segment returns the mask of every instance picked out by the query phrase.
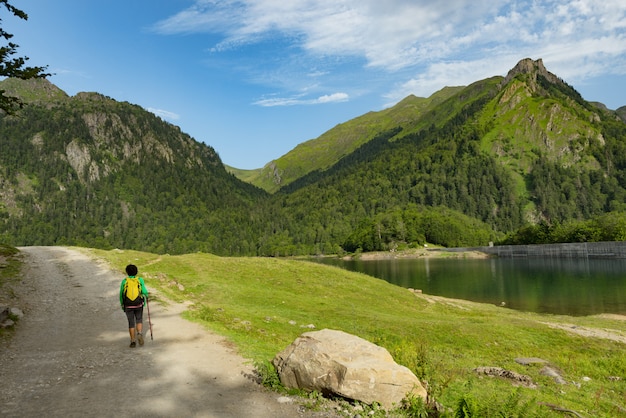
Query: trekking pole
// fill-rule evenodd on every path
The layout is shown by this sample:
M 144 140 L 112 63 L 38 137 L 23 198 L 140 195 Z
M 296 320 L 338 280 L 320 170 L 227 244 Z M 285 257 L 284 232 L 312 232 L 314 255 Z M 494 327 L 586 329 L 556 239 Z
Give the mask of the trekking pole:
M 147 308 L 149 325 L 151 340 L 153 340 L 153 336 L 151 320 L 150 313 L 149 304 L 149 300 L 147 296 L 146 298 L 146 304 Z

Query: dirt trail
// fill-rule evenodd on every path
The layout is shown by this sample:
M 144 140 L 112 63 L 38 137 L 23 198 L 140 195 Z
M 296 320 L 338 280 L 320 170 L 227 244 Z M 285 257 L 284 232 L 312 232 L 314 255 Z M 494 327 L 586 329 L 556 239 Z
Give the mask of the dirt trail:
M 126 318 L 119 306 L 118 293 L 122 275 L 76 251 L 60 247 L 21 247 L 24 254 L 25 267 L 21 291 L 28 297 L 22 306 L 26 316 L 19 321 L 15 335 L 10 340 L 0 342 L 0 416 L 7 417 L 201 417 L 237 418 L 248 417 L 325 417 L 327 413 L 306 410 L 296 402 L 283 402 L 279 395 L 266 390 L 247 377 L 253 368 L 230 349 L 223 338 L 181 318 L 182 305 L 150 303 L 154 340 L 150 340 L 146 310 L 144 323 L 147 337 L 144 347 L 130 349 Z

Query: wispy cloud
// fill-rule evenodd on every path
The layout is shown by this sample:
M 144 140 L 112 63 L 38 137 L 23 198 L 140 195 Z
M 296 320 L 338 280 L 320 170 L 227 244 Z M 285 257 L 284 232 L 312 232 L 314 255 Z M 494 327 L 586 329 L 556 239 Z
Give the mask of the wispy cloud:
M 305 99 L 294 97 L 278 98 L 278 97 L 262 99 L 253 103 L 256 105 L 267 107 L 282 106 L 305 105 L 310 105 L 323 104 L 337 102 L 343 102 L 349 100 L 349 95 L 345 93 L 340 92 L 326 95 L 325 95 L 312 99 Z
M 543 58 L 548 68 L 567 78 L 582 79 L 601 73 L 626 74 L 626 3 L 622 0 L 548 0 L 539 2 L 534 0 L 450 0 L 443 2 L 424 0 L 297 0 L 284 1 L 267 0 L 197 0 L 194 5 L 156 24 L 154 29 L 163 34 L 186 33 L 210 33 L 222 37 L 212 48 L 215 52 L 263 42 L 278 35 L 288 45 L 292 54 L 294 49 L 312 57 L 350 57 L 362 60 L 363 69 L 373 68 L 405 78 L 384 95 L 388 101 L 410 93 L 431 92 L 446 85 L 460 85 L 489 76 L 502 74 L 523 57 Z M 313 103 L 309 100 L 275 98 L 260 100 L 257 104 L 269 106 Z M 337 101 L 340 96 L 331 95 L 318 98 L 314 103 Z M 350 91 L 349 85 L 360 81 L 347 77 L 343 90 Z M 331 73 L 326 67 L 324 73 Z
M 160 117 L 165 120 L 174 121 L 178 120 L 181 118 L 178 114 L 165 110 L 148 107 L 146 110 Z

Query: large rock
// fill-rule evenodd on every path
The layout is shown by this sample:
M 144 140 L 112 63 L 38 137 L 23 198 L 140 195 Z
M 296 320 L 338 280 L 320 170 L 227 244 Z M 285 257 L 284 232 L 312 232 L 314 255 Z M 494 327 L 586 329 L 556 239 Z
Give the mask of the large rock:
M 277 370 L 282 384 L 286 387 L 320 392 L 325 395 L 336 395 L 370 404 L 377 402 L 387 409 L 398 406 L 401 400 L 409 393 L 426 399 L 427 393 L 415 375 L 407 368 L 397 364 L 387 350 L 356 336 L 337 330 L 323 329 L 325 330 L 304 333 L 274 358 L 273 363 Z

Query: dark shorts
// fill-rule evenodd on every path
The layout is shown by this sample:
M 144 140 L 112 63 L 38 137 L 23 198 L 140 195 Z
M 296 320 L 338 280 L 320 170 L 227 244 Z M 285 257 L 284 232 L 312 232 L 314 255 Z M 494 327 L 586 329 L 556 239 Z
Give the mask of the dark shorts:
M 125 308 L 125 312 L 128 320 L 129 328 L 135 328 L 135 324 L 138 323 L 142 323 L 143 306 L 138 308 Z

